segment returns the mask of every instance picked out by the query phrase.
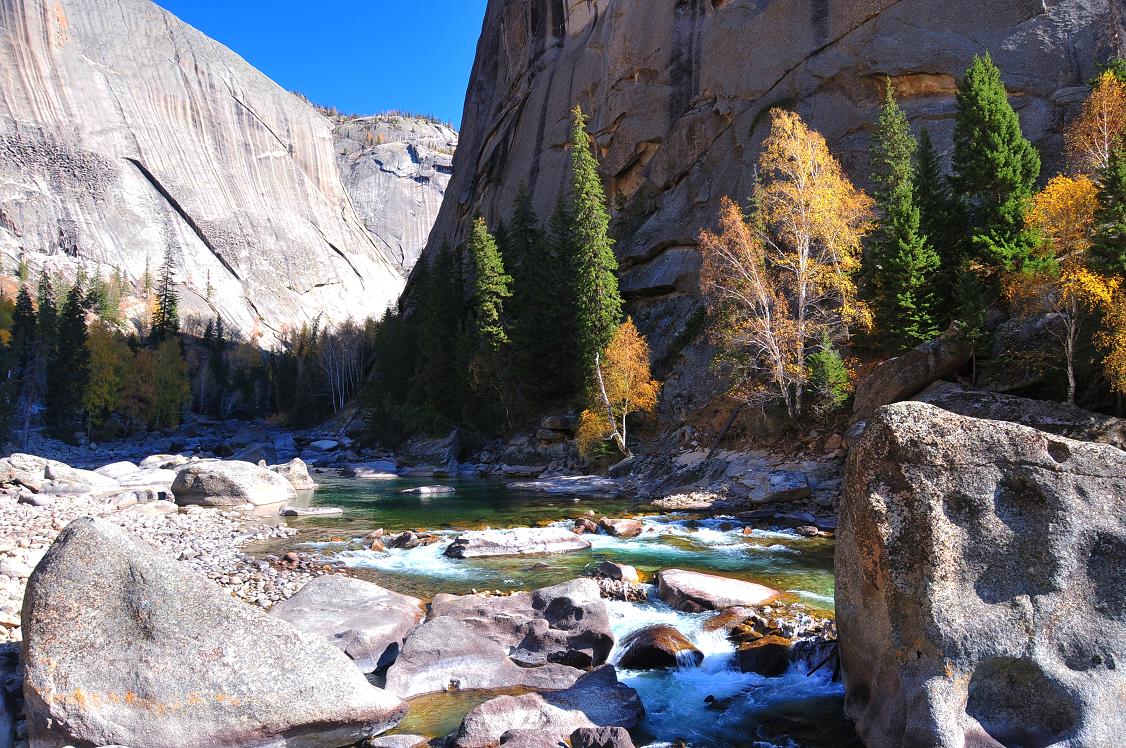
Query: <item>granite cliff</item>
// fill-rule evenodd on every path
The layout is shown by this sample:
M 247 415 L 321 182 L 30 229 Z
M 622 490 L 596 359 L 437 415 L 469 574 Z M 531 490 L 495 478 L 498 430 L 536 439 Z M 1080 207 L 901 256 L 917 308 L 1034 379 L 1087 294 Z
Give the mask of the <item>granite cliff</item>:
M 267 343 L 283 329 L 323 315 L 328 321 L 377 314 L 397 297 L 411 262 L 424 243 L 449 172 L 449 153 L 457 141 L 454 132 L 410 117 L 369 123 L 351 118 L 331 120 L 306 101 L 280 88 L 241 58 L 147 0 L 0 0 L 0 263 L 9 274 L 22 258 L 34 269 L 44 267 L 72 276 L 80 266 L 88 273 L 120 271 L 135 282 L 171 248 L 179 269 L 183 315 L 222 315 L 245 334 Z M 375 129 L 371 143 L 354 141 Z
M 1027 134 L 1047 157 L 1047 171 L 1059 150 L 1061 128 L 1074 113 L 1098 64 L 1122 45 L 1124 13 L 1119 0 L 999 0 L 987 3 L 963 0 L 652 0 L 490 0 L 467 98 L 454 176 L 431 238 L 431 251 L 443 240 L 461 241 L 477 212 L 494 222 L 507 215 L 520 182 L 528 182 L 541 217 L 548 215 L 566 179 L 568 110 L 577 102 L 587 111 L 616 219 L 622 287 L 641 330 L 649 335 L 655 360 L 675 362 L 693 322 L 699 260 L 694 240 L 701 228 L 715 221 L 720 197 L 745 198 L 751 191 L 758 146 L 766 133 L 770 107 L 793 107 L 824 136 L 854 178 L 863 182 L 868 135 L 888 76 L 914 124 L 929 126 L 941 150 L 950 147 L 956 79 L 975 55 L 989 50 L 1001 68 Z M 691 413 L 699 376 L 681 385 L 679 373 L 705 370 L 706 355 L 697 354 L 699 366 L 672 366 L 663 407 Z

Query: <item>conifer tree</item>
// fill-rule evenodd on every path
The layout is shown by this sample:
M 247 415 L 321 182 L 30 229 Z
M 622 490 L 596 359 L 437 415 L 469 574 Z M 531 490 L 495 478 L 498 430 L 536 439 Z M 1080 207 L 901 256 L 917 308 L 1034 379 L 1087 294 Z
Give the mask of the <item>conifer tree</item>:
M 448 244 L 443 244 L 433 264 L 424 275 L 425 283 L 420 286 L 421 299 L 419 336 L 421 400 L 428 410 L 439 422 L 430 424 L 431 428 L 439 427 L 444 428 L 457 420 L 460 411 L 461 375 L 459 368 L 459 337 L 463 298 L 463 288 L 460 261 Z
M 13 313 L 13 322 L 11 340 L 11 345 L 13 356 L 12 365 L 20 377 L 26 368 L 34 346 L 36 331 L 36 312 L 29 292 L 26 283 L 21 283 Z
M 1039 154 L 1021 132 L 1019 117 L 1011 105 L 999 70 L 988 55 L 976 57 L 958 87 L 955 128 L 952 184 L 957 194 L 967 202 L 972 250 L 978 260 L 991 269 L 1022 270 L 1035 261 L 1036 236 L 1026 228 L 1025 216 L 1041 166 Z
M 1090 260 L 1093 267 L 1109 275 L 1126 276 L 1126 146 L 1115 150 L 1112 154 L 1108 165 L 1100 175 L 1097 208 L 1095 214 Z
M 613 242 L 609 235 L 609 216 L 605 194 L 586 128 L 586 117 L 577 105 L 572 112 L 571 146 L 570 243 L 571 254 L 570 271 L 576 314 L 576 329 L 581 377 L 586 380 L 593 375 L 596 358 L 610 341 L 622 321 L 622 302 L 617 279 L 618 263 L 613 251 Z
M 69 291 L 59 317 L 56 353 L 47 372 L 44 422 L 52 433 L 61 438 L 67 439 L 83 427 L 83 402 L 90 375 L 90 353 L 87 346 L 86 295 L 77 281 Z
M 960 204 L 953 197 L 929 131 L 925 126 L 920 132 L 916 159 L 915 200 L 920 212 L 920 230 L 939 256 L 939 269 L 935 279 L 936 315 L 939 326 L 944 329 L 955 317 L 953 289 L 956 284 L 959 271 L 967 259 L 965 246 L 966 240 L 962 230 L 964 223 Z
M 495 240 L 489 231 L 483 218 L 478 217 L 473 225 L 469 242 L 469 249 L 474 268 L 473 281 L 473 324 L 476 341 L 481 352 L 494 358 L 509 340 L 503 313 L 505 301 L 512 296 L 511 288 L 512 278 L 507 273 Z
M 165 252 L 163 263 L 160 269 L 160 276 L 158 280 L 156 306 L 151 319 L 151 339 L 154 344 L 158 344 L 178 334 L 179 328 L 178 297 L 175 286 L 175 262 L 171 247 L 168 247 Z
M 905 114 L 897 104 L 889 78 L 887 85 L 886 100 L 871 142 L 870 157 L 871 178 L 876 187 L 876 205 L 880 218 L 879 227 L 867 244 L 862 271 L 866 294 L 875 310 L 876 328 L 887 342 L 897 349 L 909 349 L 936 336 L 938 332 L 935 309 L 934 283 L 940 260 L 927 238 L 920 233 L 920 210 L 916 202 L 916 182 L 915 161 L 917 146 Z
M 585 373 L 581 373 L 577 301 L 574 264 L 576 255 L 574 237 L 571 232 L 571 203 L 563 192 L 558 197 L 544 235 L 544 252 L 549 261 L 542 284 L 550 287 L 546 299 L 553 300 L 545 304 L 546 316 L 541 321 L 546 331 L 551 331 L 550 337 L 540 339 L 536 348 L 545 355 L 541 360 L 541 373 L 546 373 L 543 383 L 544 394 L 565 395 L 584 385 Z

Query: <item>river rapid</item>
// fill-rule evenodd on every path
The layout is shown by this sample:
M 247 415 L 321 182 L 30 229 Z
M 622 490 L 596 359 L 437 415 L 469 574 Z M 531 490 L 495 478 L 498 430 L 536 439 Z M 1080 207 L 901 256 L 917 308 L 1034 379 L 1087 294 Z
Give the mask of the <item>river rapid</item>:
M 833 614 L 832 539 L 802 537 L 791 531 L 756 528 L 734 518 L 661 513 L 656 508 L 634 501 L 605 497 L 553 495 L 508 489 L 503 482 L 477 480 L 393 479 L 327 479 L 317 476 L 321 486 L 311 500 L 313 505 L 343 507 L 344 515 L 304 518 L 290 523 L 302 530 L 298 549 L 349 567 L 356 575 L 396 591 L 428 600 L 437 594 L 537 589 L 588 574 L 604 559 L 629 564 L 648 576 L 668 568 L 690 569 L 763 583 L 785 592 L 787 601 L 802 603 L 814 616 Z M 809 665 L 795 664 L 785 675 L 772 679 L 734 669 L 734 644 L 706 625 L 713 613 L 693 614 L 677 611 L 660 601 L 653 592 L 645 602 L 606 601 L 617 642 L 632 631 L 657 623 L 673 625 L 705 654 L 703 662 L 665 671 L 619 671 L 619 678 L 637 690 L 646 708 L 646 718 L 632 733 L 637 746 L 673 746 L 678 739 L 695 748 L 779 746 L 809 748 L 859 745 L 841 714 L 843 688 L 827 667 L 809 676 Z M 591 550 L 551 556 L 460 560 L 442 556 L 448 540 L 462 530 L 564 524 L 592 512 L 599 516 L 642 518 L 645 528 L 639 537 L 627 540 L 590 534 Z M 497 694 L 466 692 L 431 695 L 413 700 L 411 713 L 396 731 L 438 736 L 455 731 L 466 711 Z M 425 530 L 442 536 L 443 542 L 411 549 L 377 552 L 366 549 L 362 538 L 377 527 L 391 533 L 407 530 Z M 447 485 L 452 493 L 421 495 L 402 491 L 424 485 Z

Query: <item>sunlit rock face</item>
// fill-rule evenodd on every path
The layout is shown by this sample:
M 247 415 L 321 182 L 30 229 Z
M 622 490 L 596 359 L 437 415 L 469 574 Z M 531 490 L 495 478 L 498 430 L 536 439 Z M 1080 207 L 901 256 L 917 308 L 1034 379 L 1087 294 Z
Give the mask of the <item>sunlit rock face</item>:
M 650 338 L 655 360 L 676 359 L 681 333 L 692 324 L 699 263 L 696 240 L 700 228 L 715 223 L 721 196 L 743 200 L 751 193 L 760 143 L 768 131 L 770 107 L 792 107 L 823 134 L 854 180 L 865 182 L 867 138 L 889 76 L 914 124 L 927 124 L 942 152 L 950 151 L 955 83 L 975 55 L 989 50 L 1003 72 L 1026 131 L 1055 168 L 1062 128 L 1086 92 L 1085 84 L 1122 38 L 1123 14 L 1118 0 L 1063 0 L 1047 3 L 1018 0 L 687 0 L 490 0 L 465 108 L 453 179 L 430 242 L 431 252 L 444 240 L 461 241 L 478 211 L 493 223 L 508 215 L 520 182 L 528 182 L 541 217 L 547 216 L 566 181 L 568 110 L 577 102 L 587 111 L 616 221 L 622 287 L 638 324 Z M 665 400 L 702 389 L 695 377 L 666 385 Z
M 80 264 L 88 273 L 118 270 L 138 282 L 147 266 L 155 271 L 169 246 L 178 265 L 183 315 L 220 313 L 247 336 L 267 342 L 283 329 L 323 315 L 328 321 L 381 313 L 399 294 L 411 250 L 422 245 L 437 198 L 429 194 L 418 209 L 381 210 L 396 203 L 395 178 L 414 191 L 420 183 L 400 168 L 378 189 L 347 190 L 339 169 L 347 153 L 362 162 L 369 154 L 342 146 L 340 126 L 301 98 L 283 90 L 235 54 L 146 0 L 0 0 L 0 249 L 5 272 L 11 272 L 21 256 L 34 268 L 47 267 L 73 274 Z M 448 151 L 451 136 L 444 131 L 437 140 Z M 383 211 L 382 223 L 365 219 Z

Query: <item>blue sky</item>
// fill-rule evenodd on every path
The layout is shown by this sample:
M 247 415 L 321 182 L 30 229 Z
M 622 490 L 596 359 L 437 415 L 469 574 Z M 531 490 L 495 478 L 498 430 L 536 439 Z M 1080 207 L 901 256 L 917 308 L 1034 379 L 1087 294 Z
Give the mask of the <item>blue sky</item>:
M 155 0 L 160 5 L 209 36 L 226 45 L 287 90 L 299 90 L 316 103 L 350 113 L 368 114 L 394 109 L 430 114 L 459 126 L 468 80 L 487 0 L 189 0 Z

